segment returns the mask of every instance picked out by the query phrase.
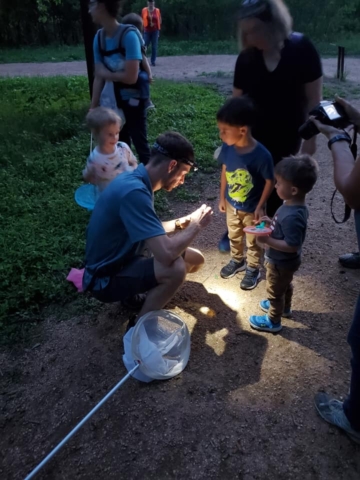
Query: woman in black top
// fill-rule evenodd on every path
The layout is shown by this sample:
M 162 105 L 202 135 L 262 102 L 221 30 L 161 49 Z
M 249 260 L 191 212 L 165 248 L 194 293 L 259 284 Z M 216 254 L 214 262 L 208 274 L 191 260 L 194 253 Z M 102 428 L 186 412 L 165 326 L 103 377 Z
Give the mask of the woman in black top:
M 292 32 L 292 19 L 287 8 L 281 0 L 243 0 L 239 13 L 238 29 L 243 49 L 239 55 L 236 64 L 233 85 L 233 96 L 247 94 L 253 99 L 258 111 L 257 121 L 253 131 L 253 136 L 271 152 L 275 165 L 284 157 L 297 154 L 301 148 L 302 153 L 314 154 L 316 149 L 316 137 L 302 143 L 298 130 L 308 116 L 308 112 L 320 102 L 322 97 L 322 70 L 320 58 L 313 44 L 302 34 Z M 267 203 L 267 214 L 272 217 L 282 202 L 274 190 Z

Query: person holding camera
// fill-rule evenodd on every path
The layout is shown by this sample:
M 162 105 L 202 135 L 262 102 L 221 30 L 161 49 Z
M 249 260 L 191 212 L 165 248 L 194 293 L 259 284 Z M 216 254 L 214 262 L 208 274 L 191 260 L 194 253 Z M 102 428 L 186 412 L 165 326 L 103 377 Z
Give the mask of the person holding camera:
M 354 441 L 360 444 L 360 295 L 359 295 L 348 337 L 348 341 L 352 352 L 350 393 L 344 402 L 334 399 L 322 392 L 317 394 L 315 398 L 316 409 L 324 420 L 342 429 Z M 325 125 L 315 118 L 311 118 L 318 130 L 328 138 L 328 145 L 334 161 L 334 179 L 335 185 L 347 204 L 354 209 L 357 216 L 360 212 L 360 194 L 359 190 L 360 180 L 360 162 L 358 157 L 356 163 L 350 150 L 351 138 L 344 130 L 337 129 L 332 125 Z M 344 110 L 349 122 L 356 128 L 360 128 L 360 113 L 345 100 L 337 97 L 335 105 L 340 105 Z M 358 243 L 360 241 L 360 232 L 357 228 Z

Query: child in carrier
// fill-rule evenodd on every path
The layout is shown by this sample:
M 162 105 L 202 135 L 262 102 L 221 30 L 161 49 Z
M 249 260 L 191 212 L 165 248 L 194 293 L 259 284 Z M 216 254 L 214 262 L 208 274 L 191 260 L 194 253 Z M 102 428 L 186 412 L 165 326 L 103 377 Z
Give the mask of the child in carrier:
M 140 96 L 146 99 L 145 104 L 145 109 L 154 108 L 155 107 L 150 98 L 150 84 L 153 80 L 151 69 L 146 55 L 146 49 L 145 44 L 143 38 L 141 44 L 142 60 L 139 75 Z M 130 13 L 122 18 L 122 23 L 127 25 L 131 25 L 137 28 L 143 36 L 143 22 L 142 17 L 134 13 Z
M 103 107 L 97 107 L 89 112 L 86 117 L 86 123 L 95 138 L 97 145 L 88 157 L 86 167 L 83 171 L 83 176 L 84 180 L 98 187 L 99 192 L 103 191 L 110 182 L 122 172 L 134 170 L 137 166 L 137 160 L 128 145 L 119 141 L 119 135 L 122 123 L 120 118 L 113 110 Z

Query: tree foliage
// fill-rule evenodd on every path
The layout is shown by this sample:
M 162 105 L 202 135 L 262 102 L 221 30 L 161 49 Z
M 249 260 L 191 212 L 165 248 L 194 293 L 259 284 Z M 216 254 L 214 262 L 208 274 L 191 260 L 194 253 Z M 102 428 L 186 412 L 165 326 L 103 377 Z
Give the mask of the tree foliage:
M 6 46 L 39 45 L 45 45 L 50 43 L 67 44 L 73 44 L 82 42 L 82 36 L 80 12 L 80 0 L 21 0 L 1 0 L 0 7 L 0 45 Z M 220 0 L 216 2 L 210 2 L 206 0 L 157 0 L 157 5 L 162 10 L 164 36 L 185 39 L 207 39 L 222 40 L 235 36 L 236 13 L 239 6 L 240 0 Z M 294 19 L 295 29 L 306 33 L 317 39 L 332 38 L 340 34 L 360 31 L 360 0 L 316 0 L 287 0 Z M 124 8 L 124 13 L 131 11 L 139 13 L 146 4 L 146 0 L 126 0 Z

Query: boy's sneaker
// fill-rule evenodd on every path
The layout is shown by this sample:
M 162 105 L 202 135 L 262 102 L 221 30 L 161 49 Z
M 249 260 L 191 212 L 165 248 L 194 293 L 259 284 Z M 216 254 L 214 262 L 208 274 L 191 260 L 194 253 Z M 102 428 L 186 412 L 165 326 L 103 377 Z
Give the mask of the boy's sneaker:
M 254 316 L 250 316 L 249 320 L 251 327 L 257 330 L 262 331 L 275 333 L 281 331 L 282 327 L 281 322 L 277 323 L 273 323 L 268 316 L 268 315 L 259 316 L 253 315 Z
M 331 399 L 327 394 L 323 392 L 319 392 L 315 397 L 315 406 L 318 412 L 323 419 L 329 423 L 345 431 L 346 434 L 356 443 L 360 444 L 360 431 L 355 431 L 351 426 L 347 418 L 343 409 L 343 403 L 335 399 Z
M 220 274 L 222 278 L 226 279 L 234 277 L 236 273 L 240 272 L 245 270 L 246 268 L 245 259 L 240 262 L 234 261 L 236 260 L 231 259 L 228 264 L 221 269 Z
M 267 314 L 270 308 L 270 304 L 269 300 L 266 299 L 259 302 L 260 308 Z M 287 318 L 291 318 L 292 314 L 291 308 L 287 310 L 284 310 L 282 317 Z
M 260 278 L 260 273 L 259 269 L 252 268 L 247 266 L 245 275 L 240 284 L 240 288 L 243 290 L 250 290 L 254 289 L 257 285 Z
M 223 253 L 230 252 L 230 241 L 228 235 L 228 231 L 226 231 L 220 240 L 218 244 L 218 247 L 219 251 Z

